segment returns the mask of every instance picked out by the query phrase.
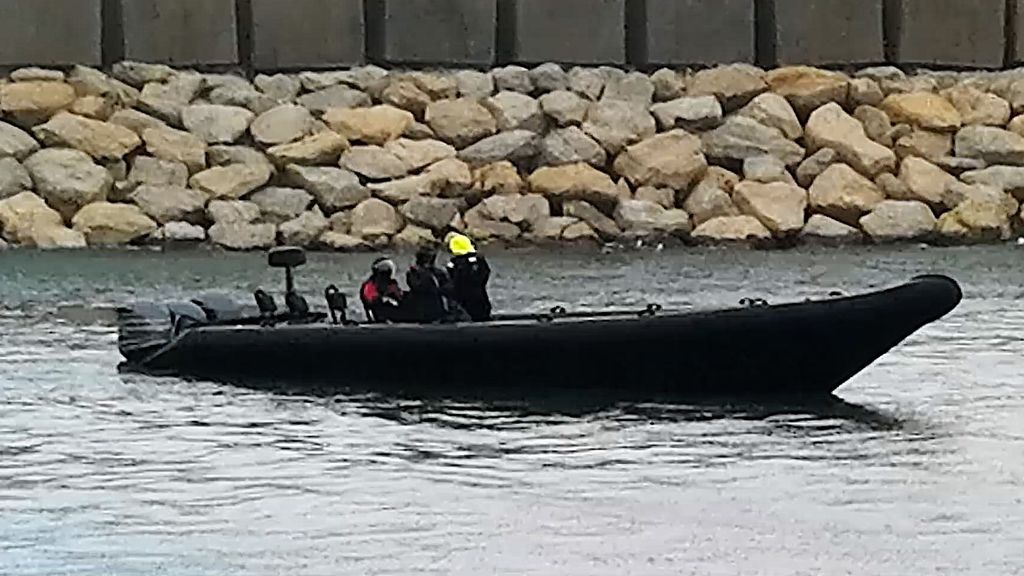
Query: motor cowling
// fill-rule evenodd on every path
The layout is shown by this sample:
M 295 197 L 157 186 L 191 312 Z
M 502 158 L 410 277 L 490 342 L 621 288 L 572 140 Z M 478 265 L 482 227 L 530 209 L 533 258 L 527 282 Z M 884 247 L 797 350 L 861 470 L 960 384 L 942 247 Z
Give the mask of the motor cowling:
M 161 303 L 144 302 L 117 308 L 118 320 L 118 349 L 128 362 L 140 361 L 149 354 L 167 344 L 185 328 L 208 322 L 207 315 L 202 308 L 191 302 Z

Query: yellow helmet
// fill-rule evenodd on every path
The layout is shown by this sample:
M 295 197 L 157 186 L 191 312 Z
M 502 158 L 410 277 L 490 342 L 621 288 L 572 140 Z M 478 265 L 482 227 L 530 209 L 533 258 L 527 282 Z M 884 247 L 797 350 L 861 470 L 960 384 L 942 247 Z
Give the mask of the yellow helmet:
M 459 256 L 475 252 L 475 248 L 471 240 L 467 237 L 461 234 L 454 233 L 449 235 L 448 242 L 448 248 L 452 255 Z

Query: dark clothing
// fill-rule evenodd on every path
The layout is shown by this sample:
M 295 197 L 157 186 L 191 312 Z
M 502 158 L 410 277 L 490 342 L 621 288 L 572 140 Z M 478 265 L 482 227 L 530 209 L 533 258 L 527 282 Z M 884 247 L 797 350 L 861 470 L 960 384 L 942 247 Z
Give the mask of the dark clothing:
M 385 282 L 379 281 L 371 277 L 364 282 L 360 289 L 360 298 L 363 304 L 368 320 L 375 323 L 394 322 L 401 320 L 401 305 L 403 294 L 396 280 L 390 279 Z
M 403 304 L 411 318 L 418 322 L 430 323 L 444 319 L 448 311 L 447 297 L 451 290 L 450 281 L 445 271 L 434 266 L 423 266 L 414 265 L 407 272 L 406 279 L 409 289 Z
M 448 273 L 452 283 L 452 295 L 454 299 L 468 314 L 473 321 L 485 321 L 490 319 L 492 307 L 486 288 L 490 273 L 489 265 L 484 257 L 476 253 L 452 257 L 447 266 Z

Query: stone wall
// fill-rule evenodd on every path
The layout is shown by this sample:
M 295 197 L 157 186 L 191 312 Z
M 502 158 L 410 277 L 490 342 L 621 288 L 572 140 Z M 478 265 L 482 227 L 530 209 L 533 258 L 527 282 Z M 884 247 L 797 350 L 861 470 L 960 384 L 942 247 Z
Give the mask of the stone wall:
M 710 65 L 743 62 L 769 67 L 781 65 L 864 65 L 881 63 L 982 68 L 1012 67 L 1024 58 L 1021 0 L 346 0 L 0 0 L 0 68 L 33 65 L 110 64 L 125 59 L 184 66 L 238 67 L 265 72 L 347 66 L 366 63 L 411 66 L 439 65 L 484 67 L 513 63 L 530 65 L 550 61 L 566 64 L 628 66 L 649 71 L 661 66 Z
M 865 68 L 851 74 L 800 66 L 763 70 L 743 63 L 692 71 L 663 68 L 649 74 L 611 67 L 507 66 L 485 72 L 468 69 L 433 72 L 390 70 L 375 66 L 246 77 L 122 61 L 108 74 L 90 67 L 18 69 L 0 80 L 0 243 L 42 248 L 204 242 L 232 249 L 262 249 L 281 243 L 336 250 L 412 247 L 459 229 L 480 241 L 512 244 L 677 242 L 788 245 L 801 242 L 923 241 L 945 243 L 1002 242 L 1019 233 L 1023 222 L 1018 201 L 1024 197 L 1024 72 L 931 72 L 908 76 L 894 67 Z

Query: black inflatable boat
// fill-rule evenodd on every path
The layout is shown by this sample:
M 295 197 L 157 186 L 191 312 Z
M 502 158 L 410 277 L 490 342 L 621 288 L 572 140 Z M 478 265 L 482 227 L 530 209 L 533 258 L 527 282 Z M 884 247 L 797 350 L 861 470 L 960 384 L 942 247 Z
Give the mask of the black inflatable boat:
M 936 275 L 919 276 L 899 286 L 860 295 L 774 305 L 747 300 L 734 308 L 666 313 L 653 305 L 641 310 L 572 314 L 558 308 L 545 314 L 504 316 L 485 323 L 370 325 L 347 320 L 345 299 L 332 285 L 326 292 L 327 312 L 312 312 L 292 285 L 292 268 L 306 261 L 301 251 L 272 251 L 271 265 L 286 268 L 286 311 L 279 313 L 269 295 L 257 290 L 255 314 L 233 303 L 209 298 L 174 304 L 140 304 L 119 309 L 119 346 L 126 370 L 333 393 L 361 390 L 413 394 L 449 390 L 463 395 L 499 391 L 524 398 L 549 392 L 617 392 L 630 397 L 651 399 L 666 396 L 747 396 L 806 397 L 825 396 L 926 324 L 941 318 L 958 304 L 963 294 L 954 279 Z

